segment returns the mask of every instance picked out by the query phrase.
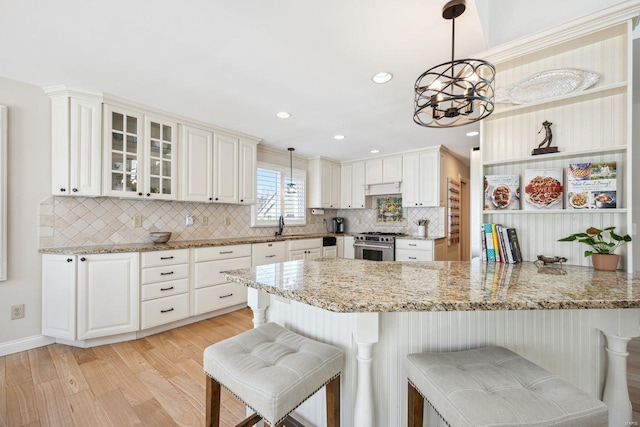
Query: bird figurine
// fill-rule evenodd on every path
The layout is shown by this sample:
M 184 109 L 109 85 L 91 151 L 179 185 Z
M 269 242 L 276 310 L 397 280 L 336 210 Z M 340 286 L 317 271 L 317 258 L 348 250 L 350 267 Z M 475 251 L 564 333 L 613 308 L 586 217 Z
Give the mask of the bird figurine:
M 551 256 L 538 255 L 537 258 L 538 261 L 535 262 L 537 262 L 541 261 L 544 265 L 548 265 L 556 263 L 563 263 L 567 261 L 567 258 L 563 257 Z

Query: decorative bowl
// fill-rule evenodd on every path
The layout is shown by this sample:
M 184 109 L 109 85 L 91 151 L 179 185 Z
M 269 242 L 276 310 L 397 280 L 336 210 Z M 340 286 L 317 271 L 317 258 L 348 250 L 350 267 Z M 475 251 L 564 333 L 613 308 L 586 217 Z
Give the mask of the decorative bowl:
M 153 243 L 166 243 L 170 238 L 172 233 L 170 232 L 150 232 L 150 236 Z

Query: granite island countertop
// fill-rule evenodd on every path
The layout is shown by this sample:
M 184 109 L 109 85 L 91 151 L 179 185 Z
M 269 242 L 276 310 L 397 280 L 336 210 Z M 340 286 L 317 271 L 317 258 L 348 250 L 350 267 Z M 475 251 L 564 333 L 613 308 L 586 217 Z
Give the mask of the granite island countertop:
M 640 308 L 640 275 L 620 271 L 606 272 L 578 266 L 540 267 L 530 262 L 515 264 L 490 264 L 477 260 L 469 262 L 384 262 L 331 258 L 321 258 L 315 260 L 293 261 L 225 272 L 227 280 L 289 299 L 334 312 L 458 311 L 493 310 L 608 309 L 617 308 Z
M 353 235 L 348 233 L 341 234 L 325 233 L 312 233 L 308 234 L 297 234 L 277 236 L 252 236 L 228 238 L 182 241 L 170 241 L 166 243 L 159 244 L 149 243 L 133 243 L 106 245 L 44 248 L 37 249 L 39 253 L 46 254 L 80 255 L 134 252 L 144 252 L 193 248 L 235 245 L 259 243 L 309 239 L 327 237 L 339 237 Z

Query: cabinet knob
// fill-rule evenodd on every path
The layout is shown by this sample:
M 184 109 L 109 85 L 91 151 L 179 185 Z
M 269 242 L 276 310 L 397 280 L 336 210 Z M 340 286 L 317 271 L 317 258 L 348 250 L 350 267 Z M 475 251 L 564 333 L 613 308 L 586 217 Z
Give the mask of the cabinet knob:
M 66 189 L 64 188 L 60 188 L 61 193 L 62 192 L 66 192 Z
M 240 202 L 244 202 L 243 198 L 242 200 L 241 198 Z
M 152 194 L 149 193 L 147 193 L 146 196 L 148 197 Z
M 415 203 L 416 206 L 418 206 L 418 203 Z
M 216 196 L 215 200 L 217 201 L 218 199 Z
M 81 261 L 83 262 L 87 260 L 86 259 L 85 257 L 81 257 L 80 260 Z
M 420 203 L 420 206 L 424 205 L 422 204 L 424 203 Z
M 209 200 L 211 201 L 214 199 L 211 197 L 209 197 Z
M 77 188 L 73 188 L 72 191 L 72 192 L 76 192 L 79 190 Z
M 352 205 L 348 205 L 349 209 L 351 206 Z
M 68 263 L 73 261 L 73 259 L 71 258 L 67 258 L 67 260 L 66 260 Z
M 143 193 L 141 192 L 138 193 L 139 196 L 143 196 Z

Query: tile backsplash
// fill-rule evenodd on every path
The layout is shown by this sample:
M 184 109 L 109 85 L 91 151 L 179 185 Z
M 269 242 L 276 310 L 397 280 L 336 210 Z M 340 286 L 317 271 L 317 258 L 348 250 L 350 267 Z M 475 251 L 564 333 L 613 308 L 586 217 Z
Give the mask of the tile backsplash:
M 275 227 L 251 228 L 251 206 L 181 202 L 127 200 L 111 198 L 49 197 L 40 203 L 39 248 L 105 245 L 131 243 L 149 243 L 149 231 L 172 231 L 171 241 L 197 240 L 219 238 L 274 235 Z M 285 227 L 284 234 L 319 233 L 327 231 L 323 220 L 338 216 L 346 217 L 346 232 L 378 231 L 401 232 L 412 234 L 417 232 L 417 220 L 423 218 L 430 219 L 428 235 L 444 235 L 444 221 L 439 221 L 444 215 L 444 208 L 405 208 L 406 222 L 390 225 L 377 223 L 376 209 L 348 210 L 325 210 L 324 215 L 312 215 L 308 209 L 306 226 L 296 227 Z M 194 226 L 185 226 L 185 217 L 189 214 L 194 216 Z M 142 227 L 134 227 L 134 218 L 137 214 L 142 216 Z M 208 224 L 203 224 L 206 217 Z

